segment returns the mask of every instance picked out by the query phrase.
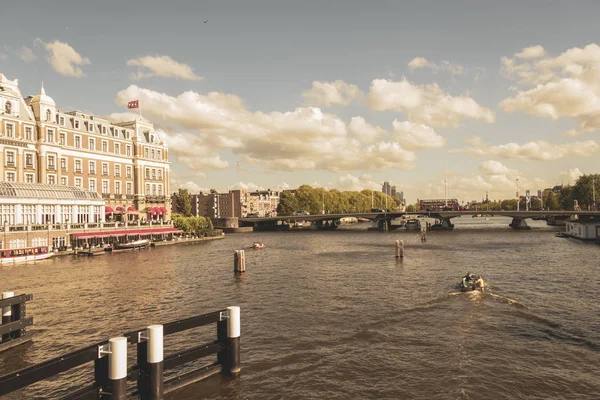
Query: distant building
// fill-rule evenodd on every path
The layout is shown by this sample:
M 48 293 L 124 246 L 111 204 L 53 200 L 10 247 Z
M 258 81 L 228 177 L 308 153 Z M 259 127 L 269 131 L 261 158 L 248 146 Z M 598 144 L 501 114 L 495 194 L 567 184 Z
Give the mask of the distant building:
M 191 196 L 191 212 L 193 216 L 202 216 L 212 218 L 218 218 L 241 217 L 246 214 L 247 204 L 247 194 L 245 190 L 233 190 L 226 193 L 215 193 L 217 192 L 193 194 Z M 176 199 L 177 193 L 173 193 L 171 197 L 173 206 L 173 213 L 181 213 L 177 206 Z
M 269 190 L 260 190 L 247 193 L 247 205 L 246 212 L 243 216 L 245 217 L 249 214 L 256 214 L 260 217 L 277 216 L 277 208 L 279 203 L 280 195 L 279 191 L 273 191 Z
M 387 181 L 386 180 L 383 184 L 382 189 L 382 193 L 384 193 L 390 196 L 391 196 L 391 187 L 389 182 Z

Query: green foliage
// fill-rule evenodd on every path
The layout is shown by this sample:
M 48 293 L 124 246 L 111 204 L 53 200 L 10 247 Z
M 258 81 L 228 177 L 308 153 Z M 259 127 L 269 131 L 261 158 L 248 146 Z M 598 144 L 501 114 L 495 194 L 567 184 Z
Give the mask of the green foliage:
M 580 208 L 583 210 L 594 209 L 593 199 L 594 201 L 594 186 L 595 188 L 596 195 L 600 195 L 600 174 L 590 174 L 588 175 L 583 175 L 578 178 L 572 190 L 572 200 L 577 200 Z
M 368 212 L 374 207 L 384 209 L 386 208 L 386 196 L 387 198 L 387 209 L 392 210 L 396 210 L 398 205 L 395 199 L 380 192 L 368 190 L 363 190 L 362 192 L 350 191 L 341 192 L 335 189 L 329 191 L 322 188 L 313 188 L 308 185 L 302 185 L 294 193 L 290 191 L 283 191 L 280 196 L 280 200 L 277 211 L 279 216 L 292 215 L 298 210 L 305 210 L 312 214 L 322 214 L 324 210 L 328 214 L 345 213 Z
M 187 216 L 191 216 L 191 196 L 187 189 L 179 189 L 178 193 L 175 196 L 175 204 L 177 209 L 182 215 Z
M 550 191 L 548 191 L 548 193 L 545 198 L 545 209 L 548 210 L 555 211 L 560 209 L 559 198 L 554 192 Z
M 180 214 L 174 214 L 173 221 L 174 227 L 183 231 L 186 233 L 210 235 L 214 229 L 212 222 L 209 217 L 202 217 L 200 216 L 196 217 L 192 216 L 188 217 L 181 216 Z

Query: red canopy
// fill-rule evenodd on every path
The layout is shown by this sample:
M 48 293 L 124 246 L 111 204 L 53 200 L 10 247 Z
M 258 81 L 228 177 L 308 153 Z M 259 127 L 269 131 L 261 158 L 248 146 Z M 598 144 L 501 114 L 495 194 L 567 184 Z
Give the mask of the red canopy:
M 73 238 L 82 239 L 86 239 L 100 237 L 122 236 L 133 235 L 138 235 L 142 236 L 156 234 L 161 234 L 180 233 L 181 231 L 177 229 L 173 228 L 151 228 L 147 229 L 140 229 L 118 230 L 111 231 L 89 232 L 71 234 Z
M 159 207 L 163 215 L 166 215 L 168 212 L 166 208 L 164 207 Z
M 158 215 L 158 212 L 157 207 L 152 207 L 150 211 L 149 210 L 149 214 L 153 216 Z
M 129 212 L 133 211 L 133 212 L 137 211 L 134 206 L 129 206 L 127 209 L 127 211 L 131 211 Z
M 109 206 L 105 206 L 105 213 L 112 213 L 115 211 Z
M 122 211 L 125 209 L 121 206 L 118 206 L 114 209 L 117 211 Z

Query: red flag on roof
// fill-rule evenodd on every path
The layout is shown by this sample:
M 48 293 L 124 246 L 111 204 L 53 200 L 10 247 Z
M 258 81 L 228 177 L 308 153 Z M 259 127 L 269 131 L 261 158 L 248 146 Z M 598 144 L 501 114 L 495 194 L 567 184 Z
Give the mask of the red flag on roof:
M 129 101 L 128 104 L 128 109 L 140 108 L 139 107 L 139 100 L 135 100 L 133 101 Z

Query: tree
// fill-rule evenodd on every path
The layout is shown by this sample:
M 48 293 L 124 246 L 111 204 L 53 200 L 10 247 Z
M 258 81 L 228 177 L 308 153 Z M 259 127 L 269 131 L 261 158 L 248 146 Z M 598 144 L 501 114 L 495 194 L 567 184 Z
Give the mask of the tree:
M 558 197 L 554 192 L 550 191 L 548 192 L 545 203 L 545 208 L 548 210 L 554 211 L 559 210 L 560 206 Z
M 576 183 L 573 187 L 573 200 L 577 200 L 581 209 L 583 210 L 592 209 L 594 208 L 593 199 L 594 201 L 594 190 L 598 196 L 600 188 L 600 174 L 590 174 L 588 175 L 583 175 L 577 179 Z
M 191 196 L 187 189 L 179 189 L 178 193 L 175 194 L 175 204 L 178 211 L 184 216 L 191 216 Z

